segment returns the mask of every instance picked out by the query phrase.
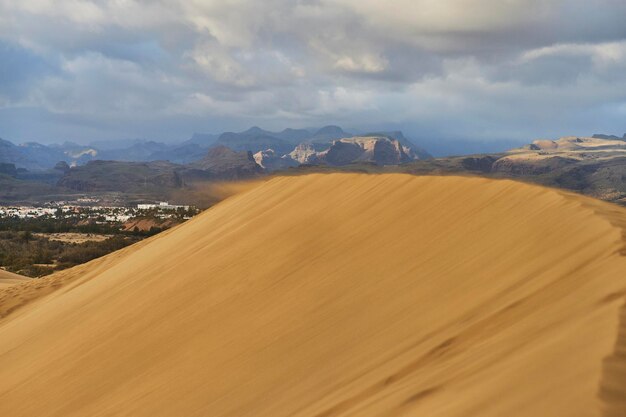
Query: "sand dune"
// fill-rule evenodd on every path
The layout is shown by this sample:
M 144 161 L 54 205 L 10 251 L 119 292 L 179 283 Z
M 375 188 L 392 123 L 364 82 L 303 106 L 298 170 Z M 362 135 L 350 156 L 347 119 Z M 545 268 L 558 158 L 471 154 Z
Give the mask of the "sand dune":
M 553 190 L 513 182 L 470 178 L 334 174 L 277 178 L 228 199 L 185 224 L 112 255 L 52 277 L 11 287 L 12 295 L 0 293 L 0 416 L 173 416 L 249 417 L 430 416 L 547 417 L 626 416 L 626 286 L 625 211 L 618 207 Z
M 5 288 L 9 286 L 29 280 L 29 278 L 16 274 L 0 269 L 0 289 Z

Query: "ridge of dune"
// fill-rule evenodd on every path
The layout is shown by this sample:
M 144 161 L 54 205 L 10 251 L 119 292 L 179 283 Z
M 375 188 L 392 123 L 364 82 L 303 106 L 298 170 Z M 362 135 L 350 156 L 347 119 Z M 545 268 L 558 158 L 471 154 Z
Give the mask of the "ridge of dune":
M 0 289 L 20 283 L 21 283 L 30 279 L 27 277 L 0 269 Z
M 622 208 L 569 193 L 511 181 L 456 177 L 418 177 L 407 175 L 319 174 L 276 178 L 222 202 L 181 226 L 98 260 L 40 281 L 9 287 L 32 298 L 0 314 L 0 415 L 23 416 L 183 416 L 276 417 L 403 416 L 426 415 L 431 417 L 494 416 L 625 416 L 626 370 L 626 211 Z M 0 290 L 0 312 L 15 299 Z

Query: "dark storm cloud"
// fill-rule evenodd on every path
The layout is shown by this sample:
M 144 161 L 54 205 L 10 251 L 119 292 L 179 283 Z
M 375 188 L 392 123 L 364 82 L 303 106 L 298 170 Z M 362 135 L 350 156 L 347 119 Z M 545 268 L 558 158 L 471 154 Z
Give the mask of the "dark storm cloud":
M 529 138 L 536 135 L 587 134 L 595 130 L 622 133 L 626 111 L 626 4 L 621 0 L 508 0 L 398 0 L 383 2 L 375 0 L 160 1 L 0 0 L 0 136 L 21 140 L 81 139 L 85 136 L 181 137 L 195 130 L 216 131 L 260 124 L 269 128 L 335 123 L 367 129 L 400 126 L 414 134 L 452 137 Z M 39 114 L 23 126 L 30 114 Z

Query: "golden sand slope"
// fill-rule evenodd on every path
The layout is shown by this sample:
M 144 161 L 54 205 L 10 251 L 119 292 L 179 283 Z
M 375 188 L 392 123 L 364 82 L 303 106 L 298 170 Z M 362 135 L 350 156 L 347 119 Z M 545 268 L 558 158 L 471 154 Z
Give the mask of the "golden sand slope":
M 97 261 L 41 281 L 36 291 L 30 283 L 17 286 L 29 301 L 0 318 L 0 416 L 208 416 L 215 417 L 454 416 L 532 417 L 624 416 L 626 394 L 626 312 L 620 310 L 626 296 L 626 261 L 622 229 L 626 216 L 623 209 L 589 199 L 519 183 L 470 178 L 337 174 L 275 179 L 225 201 L 182 226 Z
M 28 280 L 29 278 L 16 274 L 0 269 L 0 289 Z

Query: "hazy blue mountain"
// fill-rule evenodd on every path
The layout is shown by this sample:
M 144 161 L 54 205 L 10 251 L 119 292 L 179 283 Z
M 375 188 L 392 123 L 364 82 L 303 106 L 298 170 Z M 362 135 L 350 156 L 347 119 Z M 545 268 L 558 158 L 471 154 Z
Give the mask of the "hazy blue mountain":
M 108 140 L 101 140 L 89 142 L 88 145 L 102 151 L 111 150 L 115 150 L 127 148 L 134 145 L 143 143 L 150 142 L 149 140 L 145 139 L 110 139 Z
M 55 144 L 49 145 L 50 148 L 63 153 L 64 155 L 63 159 L 58 159 L 61 161 L 68 162 L 74 165 L 82 165 L 91 160 L 98 159 L 99 153 L 98 149 L 90 145 L 82 145 L 72 142 L 67 141 L 61 144 Z
M 181 145 L 185 145 L 196 144 L 204 148 L 208 148 L 216 142 L 219 136 L 220 135 L 201 133 L 194 133 L 191 138 L 181 143 Z
M 274 134 L 277 138 L 283 139 L 296 144 L 300 143 L 308 139 L 313 135 L 308 130 L 304 129 L 297 129 L 287 128 L 282 131 Z
M 329 141 L 344 138 L 352 137 L 353 135 L 349 133 L 344 131 L 341 127 L 333 125 L 329 125 L 321 128 L 314 133 L 313 139 L 318 140 L 327 140 Z
M 158 152 L 167 150 L 170 146 L 162 142 L 149 141 L 140 141 L 142 142 L 137 142 L 130 146 L 125 148 L 112 149 L 100 151 L 97 159 L 102 160 L 127 161 L 149 161 L 152 155 Z
M 295 146 L 293 142 L 279 137 L 274 133 L 255 127 L 253 127 L 245 131 L 237 133 L 233 132 L 227 132 L 220 135 L 216 144 L 227 147 L 236 151 L 249 151 L 253 153 L 270 149 L 282 154 L 290 152 Z
M 208 148 L 196 143 L 188 143 L 178 146 L 174 146 L 154 152 L 148 156 L 147 160 L 152 161 L 157 161 L 161 160 L 179 164 L 186 164 L 201 159 L 206 155 Z
M 10 142 L 0 138 L 0 162 L 2 163 L 15 164 L 19 163 L 23 156 L 20 152 L 17 146 Z
M 609 140 L 626 140 L 626 133 L 622 136 L 624 137 L 619 137 L 615 135 L 599 134 L 594 134 L 592 137 L 592 138 Z
M 60 144 L 44 145 L 34 142 L 18 145 L 5 141 L 0 142 L 0 162 L 13 163 L 19 168 L 25 168 L 29 170 L 43 170 L 52 169 L 60 160 L 72 166 L 79 166 L 94 160 L 102 160 L 136 162 L 167 161 L 178 164 L 187 164 L 204 158 L 209 149 L 216 146 L 225 146 L 235 151 L 249 151 L 255 153 L 272 150 L 279 158 L 291 152 L 299 145 L 305 143 L 311 145 L 317 152 L 327 150 L 335 140 L 355 136 L 339 126 L 329 125 L 318 129 L 301 129 L 289 128 L 276 132 L 271 131 L 255 126 L 241 132 L 226 132 L 219 135 L 202 133 L 195 133 L 187 140 L 176 143 L 166 143 L 142 139 L 126 140 L 99 141 L 84 145 L 72 142 L 65 142 Z M 399 131 L 377 132 L 370 135 L 380 135 L 397 140 L 404 146 L 409 148 L 421 159 L 429 157 L 428 153 L 407 138 Z
M 18 147 L 28 160 L 33 162 L 36 166 L 30 168 L 26 166 L 23 167 L 27 169 L 48 169 L 53 167 L 59 160 L 73 160 L 70 156 L 66 155 L 62 150 L 51 148 L 51 147 L 34 142 L 27 143 L 21 144 Z
M 0 139 L 0 162 L 13 164 L 18 168 L 24 168 L 30 170 L 43 170 L 51 168 L 59 161 L 69 159 L 63 151 L 49 147 L 48 146 L 33 142 L 17 145 L 5 140 Z
M 0 175 L 7 175 L 13 177 L 17 176 L 17 170 L 16 165 L 12 163 L 0 162 Z

